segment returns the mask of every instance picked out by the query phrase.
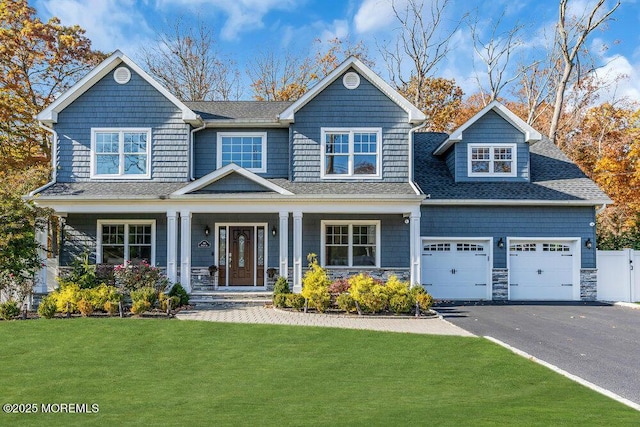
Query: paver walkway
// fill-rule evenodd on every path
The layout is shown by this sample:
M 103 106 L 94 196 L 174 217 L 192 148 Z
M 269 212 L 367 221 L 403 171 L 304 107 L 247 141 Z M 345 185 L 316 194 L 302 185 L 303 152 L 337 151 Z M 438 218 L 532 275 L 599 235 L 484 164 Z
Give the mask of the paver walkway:
M 473 334 L 438 317 L 430 318 L 416 318 L 404 317 L 400 318 L 386 317 L 353 316 L 326 314 L 289 312 L 271 308 L 261 307 L 235 307 L 233 308 L 222 308 L 181 311 L 175 316 L 179 319 L 234 323 L 271 324 L 328 327 L 410 333 L 442 335 L 473 336 Z

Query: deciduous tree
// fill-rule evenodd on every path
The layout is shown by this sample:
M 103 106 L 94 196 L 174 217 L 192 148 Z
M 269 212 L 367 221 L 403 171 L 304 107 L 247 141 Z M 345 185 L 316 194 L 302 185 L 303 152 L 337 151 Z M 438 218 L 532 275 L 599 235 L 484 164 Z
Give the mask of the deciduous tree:
M 59 94 L 63 92 L 76 82 L 86 71 L 104 58 L 104 54 L 92 50 L 90 41 L 84 34 L 84 30 L 77 26 L 63 26 L 56 17 L 44 23 L 36 15 L 36 10 L 29 6 L 27 0 L 0 0 L 0 170 L 28 167 L 38 163 L 47 163 L 50 158 L 50 147 L 45 133 L 38 126 L 33 117 L 50 103 Z

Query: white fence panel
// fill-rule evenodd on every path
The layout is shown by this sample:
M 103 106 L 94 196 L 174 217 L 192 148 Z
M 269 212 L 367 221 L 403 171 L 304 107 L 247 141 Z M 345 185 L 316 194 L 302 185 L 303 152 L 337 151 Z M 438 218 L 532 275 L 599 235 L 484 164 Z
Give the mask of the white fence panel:
M 631 296 L 631 302 L 640 302 L 640 252 L 636 251 L 633 256 L 632 260 L 633 274 L 634 278 Z
M 632 302 L 632 282 L 634 278 L 633 269 L 634 267 L 631 261 L 635 258 L 640 258 L 640 254 L 633 254 L 633 251 L 629 249 L 618 251 L 597 251 L 597 266 L 598 270 L 597 274 L 598 286 L 597 296 L 598 300 L 609 301 L 619 301 Z M 640 268 L 640 260 L 636 265 Z

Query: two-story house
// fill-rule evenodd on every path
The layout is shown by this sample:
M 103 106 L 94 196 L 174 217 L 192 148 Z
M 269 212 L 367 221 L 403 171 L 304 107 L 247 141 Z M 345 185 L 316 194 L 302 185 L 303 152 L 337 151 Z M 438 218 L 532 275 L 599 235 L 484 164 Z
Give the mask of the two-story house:
M 295 102 L 181 102 L 121 52 L 117 51 L 36 117 L 53 136 L 53 181 L 30 194 L 40 205 L 52 208 L 62 219 L 59 265 L 63 267 L 87 250 L 97 263 L 117 264 L 145 259 L 166 269 L 170 281 L 179 281 L 187 289 L 208 275 L 208 267 L 215 265 L 220 289 L 266 289 L 276 276 L 284 276 L 299 291 L 308 253 L 314 253 L 334 277 L 365 271 L 382 278 L 392 273 L 423 286 L 437 298 L 476 299 L 595 299 L 595 209 L 611 201 L 552 144 L 499 103 L 492 103 L 451 135 L 419 131 L 428 124 L 425 115 L 361 62 L 351 57 Z

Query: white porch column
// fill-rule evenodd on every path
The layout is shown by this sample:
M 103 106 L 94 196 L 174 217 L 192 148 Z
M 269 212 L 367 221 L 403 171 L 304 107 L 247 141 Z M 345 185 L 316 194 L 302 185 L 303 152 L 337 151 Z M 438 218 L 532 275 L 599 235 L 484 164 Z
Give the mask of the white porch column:
M 294 211 L 293 214 L 293 292 L 301 292 L 302 288 L 302 219 L 303 215 L 301 211 Z
M 418 284 L 421 284 L 421 247 L 420 224 L 420 220 L 421 214 L 419 208 L 417 208 L 410 213 L 410 268 L 410 282 L 411 286 Z
M 191 211 L 185 210 L 180 212 L 180 221 L 181 227 L 180 226 L 181 239 L 181 257 L 180 278 L 180 282 L 187 292 L 191 292 L 191 216 Z
M 38 255 L 41 267 L 38 272 L 36 278 L 36 282 L 34 285 L 34 292 L 45 293 L 47 292 L 47 263 L 48 227 L 48 221 L 44 218 L 38 218 L 44 225 L 43 229 L 36 228 L 35 234 L 36 242 L 39 244 Z
M 174 209 L 166 212 L 167 218 L 167 276 L 171 284 L 177 282 L 177 268 L 178 262 L 177 258 L 178 232 L 178 220 L 177 213 Z
M 288 235 L 289 213 L 285 211 L 281 211 L 279 214 L 279 276 L 281 277 L 288 278 Z

